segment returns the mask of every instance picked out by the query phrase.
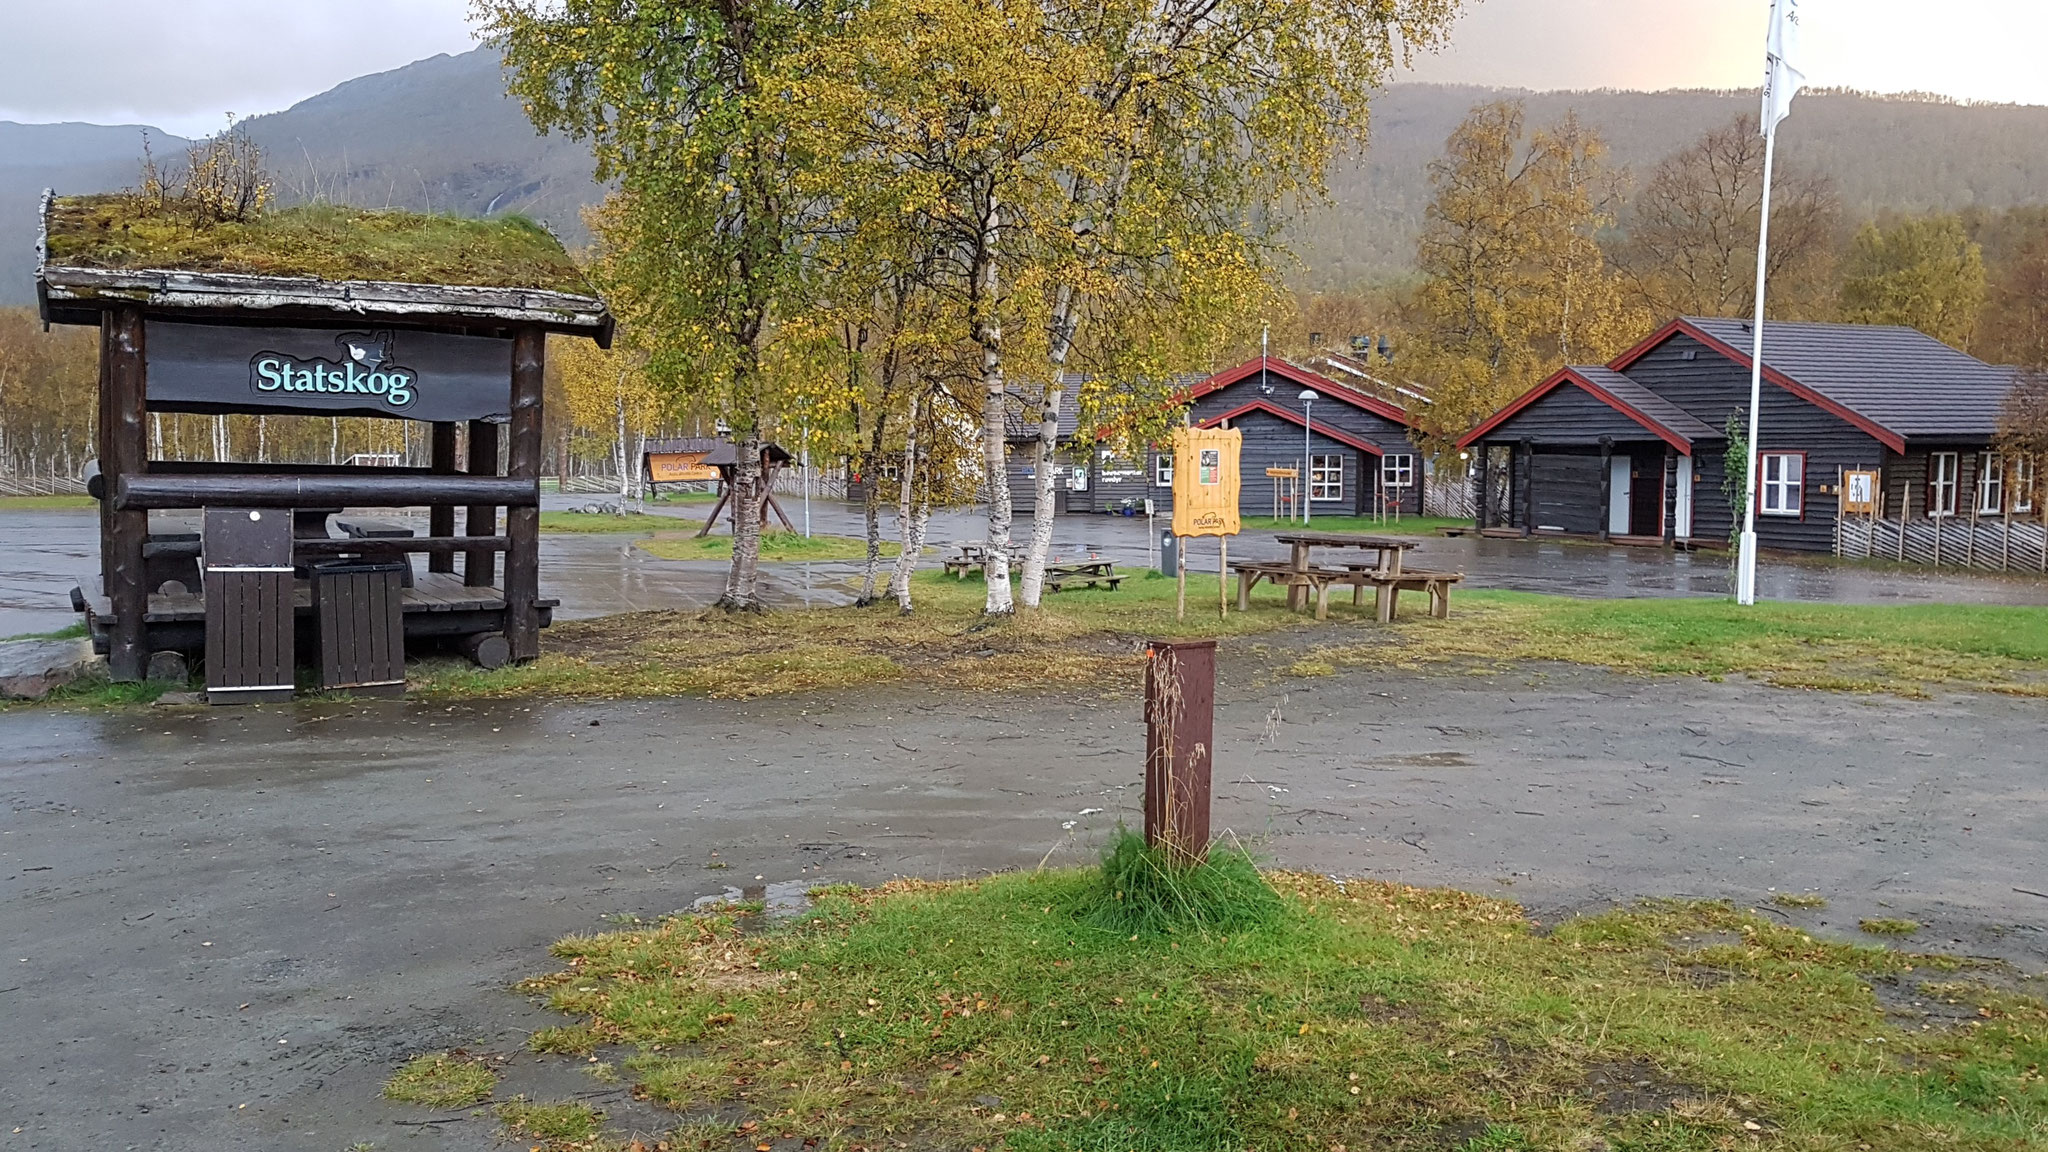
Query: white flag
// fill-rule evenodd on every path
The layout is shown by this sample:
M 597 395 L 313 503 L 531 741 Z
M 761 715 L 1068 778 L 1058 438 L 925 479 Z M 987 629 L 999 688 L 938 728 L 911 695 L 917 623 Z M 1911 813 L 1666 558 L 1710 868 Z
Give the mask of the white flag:
M 1788 114 L 1792 99 L 1805 81 L 1800 44 L 1801 25 L 1800 0 L 1772 0 L 1767 41 L 1767 70 L 1762 93 L 1762 131 L 1772 135 L 1777 124 Z

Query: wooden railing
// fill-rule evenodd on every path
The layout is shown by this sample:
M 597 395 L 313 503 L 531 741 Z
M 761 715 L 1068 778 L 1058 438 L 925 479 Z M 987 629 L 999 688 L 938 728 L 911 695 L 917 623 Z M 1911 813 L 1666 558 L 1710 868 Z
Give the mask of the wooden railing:
M 2048 528 L 2038 519 L 1972 519 L 1961 517 L 1922 518 L 1902 521 L 1848 515 L 1837 522 L 1836 555 L 1853 559 L 1885 559 L 1898 562 L 1990 570 L 2048 573 Z

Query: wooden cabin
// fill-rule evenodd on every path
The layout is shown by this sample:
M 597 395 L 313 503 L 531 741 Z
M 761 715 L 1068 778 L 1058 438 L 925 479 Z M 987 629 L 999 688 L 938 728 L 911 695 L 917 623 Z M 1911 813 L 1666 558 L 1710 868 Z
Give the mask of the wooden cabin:
M 208 218 L 198 205 L 125 194 L 57 198 L 45 193 L 36 288 L 46 323 L 93 325 L 101 330 L 98 473 L 90 488 L 100 502 L 102 575 L 73 595 L 115 680 L 140 680 L 154 653 L 211 654 L 242 639 L 265 670 L 264 693 L 290 695 L 293 648 L 303 657 L 321 642 L 313 574 L 332 560 L 403 560 L 404 581 L 390 581 L 405 640 L 491 641 L 467 650 L 532 660 L 554 603 L 541 597 L 537 547 L 545 338 L 553 333 L 610 342 L 613 320 L 552 235 L 526 220 L 476 220 L 309 205 L 238 219 Z M 431 464 L 181 461 L 151 458 L 149 424 L 153 412 L 364 417 L 425 423 Z M 339 510 L 427 508 L 427 533 L 387 524 L 329 532 Z M 218 521 L 221 553 L 246 547 L 272 558 L 231 564 L 208 551 Z M 217 595 L 231 580 L 260 574 L 248 601 Z M 207 536 L 164 522 L 203 514 Z M 384 638 L 378 660 L 403 659 Z M 410 556 L 426 555 L 426 572 L 413 571 Z M 272 527 L 288 520 L 292 530 L 273 540 Z M 500 429 L 509 431 L 501 469 Z
M 1749 401 L 1752 328 L 1747 320 L 1688 317 L 1674 320 L 1605 366 L 1566 366 L 1462 437 L 1458 445 L 1478 456 L 1477 526 L 1491 533 L 1576 535 L 1633 542 L 1725 545 L 1738 527 L 1743 507 L 1724 492 L 1729 421 L 1745 427 Z M 2013 370 L 1984 363 L 1909 327 L 1770 322 L 1766 327 L 1755 496 L 1759 544 L 1766 548 L 1815 552 L 1833 551 L 1845 472 L 1877 471 L 1878 516 L 1892 518 L 1997 516 L 2033 512 L 2031 474 L 2015 477 L 1992 449 L 2001 408 L 2014 380 Z

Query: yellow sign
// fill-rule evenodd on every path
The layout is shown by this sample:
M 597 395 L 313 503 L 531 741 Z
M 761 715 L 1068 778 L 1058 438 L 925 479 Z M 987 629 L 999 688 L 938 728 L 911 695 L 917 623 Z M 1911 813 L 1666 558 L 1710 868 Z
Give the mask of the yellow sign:
M 1878 475 L 1875 471 L 1853 470 L 1844 472 L 1841 495 L 1843 512 L 1855 514 L 1875 514 Z
M 1177 537 L 1235 536 L 1240 530 L 1239 512 L 1241 431 L 1184 427 L 1174 430 L 1173 532 Z
M 703 452 L 684 453 L 649 453 L 646 458 L 650 480 L 656 483 L 716 481 L 719 475 L 715 467 L 702 464 Z

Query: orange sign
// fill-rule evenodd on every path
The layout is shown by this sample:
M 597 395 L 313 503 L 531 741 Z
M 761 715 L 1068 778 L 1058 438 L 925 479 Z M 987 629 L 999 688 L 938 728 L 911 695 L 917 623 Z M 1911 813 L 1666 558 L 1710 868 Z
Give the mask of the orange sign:
M 1239 516 L 1241 431 L 1237 429 L 1203 429 L 1184 427 L 1174 430 L 1173 530 L 1176 537 L 1233 536 L 1241 530 Z
M 717 468 L 702 464 L 703 452 L 684 453 L 649 453 L 646 457 L 650 481 L 657 483 L 713 481 L 719 479 Z

